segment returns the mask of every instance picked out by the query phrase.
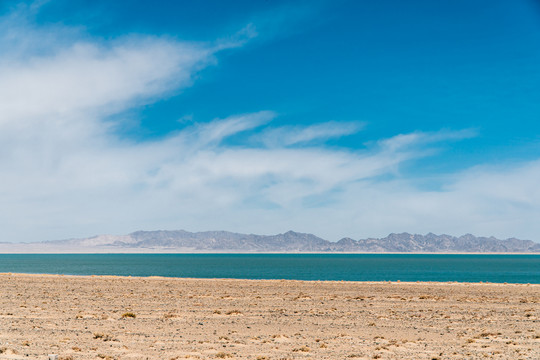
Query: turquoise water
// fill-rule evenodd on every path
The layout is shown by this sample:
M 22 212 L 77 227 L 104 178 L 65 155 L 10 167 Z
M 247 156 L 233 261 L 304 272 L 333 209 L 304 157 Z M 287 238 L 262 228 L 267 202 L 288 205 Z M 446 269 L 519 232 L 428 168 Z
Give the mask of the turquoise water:
M 433 281 L 535 283 L 540 283 L 540 255 L 431 255 L 393 254 L 83 254 L 0 254 L 0 272 L 87 275 L 156 276 L 177 277 L 210 278 L 275 279 L 370 281 Z

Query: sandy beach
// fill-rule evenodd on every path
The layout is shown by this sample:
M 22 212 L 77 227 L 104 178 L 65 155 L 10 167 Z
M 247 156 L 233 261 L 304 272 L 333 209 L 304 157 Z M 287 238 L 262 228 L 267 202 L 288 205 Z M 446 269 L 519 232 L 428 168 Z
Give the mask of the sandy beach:
M 540 359 L 540 285 L 513 284 L 308 282 L 303 281 L 146 278 L 0 274 L 0 359 L 48 359 L 48 354 L 58 354 L 60 360 L 77 359 L 262 359 L 482 359 Z

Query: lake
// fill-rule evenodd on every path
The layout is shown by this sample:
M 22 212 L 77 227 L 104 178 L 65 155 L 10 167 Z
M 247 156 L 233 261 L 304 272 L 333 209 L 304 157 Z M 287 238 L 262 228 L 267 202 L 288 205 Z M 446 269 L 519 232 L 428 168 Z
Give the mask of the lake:
M 0 272 L 87 275 L 151 276 L 202 278 L 280 279 L 313 280 L 379 281 L 438 281 L 516 283 L 540 283 L 540 255 L 482 255 L 384 254 L 0 254 Z

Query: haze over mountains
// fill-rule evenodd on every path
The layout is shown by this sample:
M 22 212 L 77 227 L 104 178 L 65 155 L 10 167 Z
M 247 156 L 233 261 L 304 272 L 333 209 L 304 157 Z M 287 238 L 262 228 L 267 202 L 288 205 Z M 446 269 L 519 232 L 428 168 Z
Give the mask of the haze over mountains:
M 272 235 L 263 235 L 245 234 L 222 231 L 190 232 L 182 230 L 168 231 L 139 231 L 126 235 L 101 235 L 83 239 L 75 239 L 29 243 L 0 243 L 0 252 L 5 253 L 188 253 L 192 252 L 199 253 L 251 253 L 266 252 L 287 253 L 310 252 L 334 252 L 377 253 L 394 252 L 407 253 L 411 252 L 420 253 L 540 253 L 540 244 L 529 240 L 521 240 L 513 238 L 502 240 L 491 237 L 477 237 L 469 234 L 458 237 L 447 235 L 437 235 L 430 233 L 423 235 L 405 233 L 391 234 L 384 238 L 373 238 L 357 240 L 344 238 L 336 242 L 328 241 L 311 234 L 290 231 L 282 234 Z

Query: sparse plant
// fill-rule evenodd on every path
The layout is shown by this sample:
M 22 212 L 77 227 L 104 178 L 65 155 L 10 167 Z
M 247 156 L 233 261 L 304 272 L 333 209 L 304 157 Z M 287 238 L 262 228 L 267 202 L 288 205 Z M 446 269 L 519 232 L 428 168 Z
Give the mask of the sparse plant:
M 132 312 L 127 312 L 121 315 L 123 316 L 120 317 L 125 318 L 136 318 L 136 314 L 135 314 Z
M 9 354 L 17 355 L 20 353 L 17 350 L 13 349 L 9 349 L 5 347 L 1 347 L 0 350 L 0 354 L 6 353 Z
M 231 311 L 226 312 L 226 315 L 239 315 L 243 313 L 239 310 L 235 309 L 233 310 L 229 310 Z
M 116 358 L 115 357 L 103 354 L 98 354 L 97 356 L 102 359 L 107 360 L 116 360 Z
M 94 339 L 100 339 L 104 341 L 112 341 L 115 339 L 111 336 L 113 335 L 102 333 L 94 333 L 93 336 Z
M 106 355 L 105 360 L 117 360 L 117 358 L 112 356 L 107 356 Z
M 225 352 L 220 352 L 215 355 L 218 358 L 224 359 L 226 358 L 230 358 L 234 357 L 230 354 Z

